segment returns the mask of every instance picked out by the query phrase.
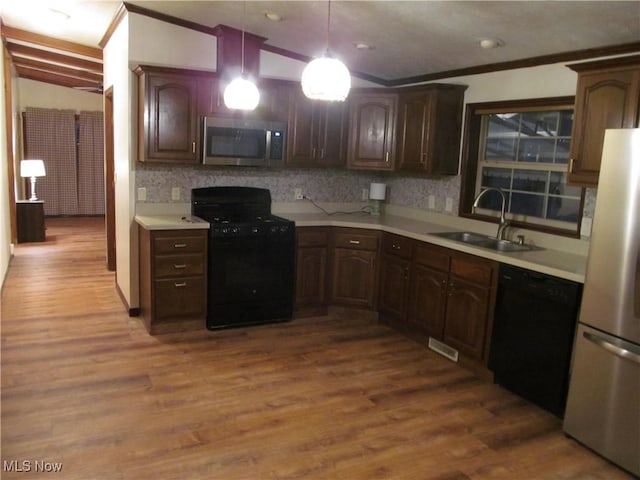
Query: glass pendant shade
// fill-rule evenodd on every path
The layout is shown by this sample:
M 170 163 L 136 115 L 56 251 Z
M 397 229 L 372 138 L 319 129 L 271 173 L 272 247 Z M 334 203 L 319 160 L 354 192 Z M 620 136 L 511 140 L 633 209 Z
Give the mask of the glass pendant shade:
M 253 82 L 242 77 L 237 77 L 229 83 L 225 89 L 224 94 L 224 100 L 226 107 L 232 109 L 253 110 L 258 106 L 260 95 L 259 90 Z
M 303 71 L 301 79 L 302 89 L 305 96 L 311 99 L 330 101 L 345 101 L 348 95 L 351 85 L 351 79 L 349 71 L 345 65 L 339 60 L 331 57 L 326 54 L 324 56 L 313 60 L 307 65 Z

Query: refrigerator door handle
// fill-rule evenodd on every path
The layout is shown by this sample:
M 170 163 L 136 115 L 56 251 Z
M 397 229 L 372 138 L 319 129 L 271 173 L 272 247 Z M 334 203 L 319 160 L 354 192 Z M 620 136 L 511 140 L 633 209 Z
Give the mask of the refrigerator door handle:
M 631 351 L 620 347 L 613 344 L 596 335 L 585 331 L 583 333 L 583 337 L 604 349 L 622 358 L 627 359 L 633 362 L 640 364 L 640 354 Z

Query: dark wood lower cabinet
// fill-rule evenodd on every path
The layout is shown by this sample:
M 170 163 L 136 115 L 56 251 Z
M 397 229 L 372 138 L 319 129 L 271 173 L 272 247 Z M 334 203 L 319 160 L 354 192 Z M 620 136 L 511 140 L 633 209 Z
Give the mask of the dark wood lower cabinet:
M 455 279 L 451 279 L 448 286 L 446 311 L 443 340 L 446 344 L 473 358 L 482 359 L 484 351 L 485 335 L 487 328 L 490 293 L 490 288 Z
M 333 253 L 332 302 L 343 305 L 367 308 L 375 308 L 376 252 L 341 248 L 336 248 Z
M 184 330 L 201 329 L 205 327 L 207 301 L 206 265 L 207 259 L 207 230 L 149 230 L 139 227 L 140 296 L 141 315 L 148 332 L 153 334 Z
M 409 307 L 407 321 L 410 336 L 422 344 L 426 344 L 429 336 L 439 339 L 443 338 L 447 295 L 448 274 L 418 264 L 414 264 L 412 274 L 409 299 Z
M 326 314 L 328 301 L 327 288 L 328 238 L 329 231 L 325 228 L 308 227 L 310 228 L 297 228 L 296 249 L 296 281 L 295 304 L 295 317 L 301 317 Z
M 485 363 L 488 355 L 488 340 L 496 291 L 498 263 L 438 246 L 393 234 L 361 229 L 304 227 L 298 229 L 297 254 L 296 309 L 302 317 L 306 313 L 320 315 L 326 313 L 328 304 L 378 311 L 380 320 L 426 347 L 430 336 L 445 343 L 473 362 Z

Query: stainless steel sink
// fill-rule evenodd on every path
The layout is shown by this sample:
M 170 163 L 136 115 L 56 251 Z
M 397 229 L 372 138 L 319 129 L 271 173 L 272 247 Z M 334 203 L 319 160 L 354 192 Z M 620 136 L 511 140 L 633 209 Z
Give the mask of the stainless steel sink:
M 496 251 L 505 252 L 515 252 L 522 251 L 541 250 L 541 248 L 530 245 L 522 244 L 505 240 L 500 240 L 496 238 L 471 232 L 453 231 L 455 232 L 443 232 L 433 233 L 432 235 L 467 244 Z

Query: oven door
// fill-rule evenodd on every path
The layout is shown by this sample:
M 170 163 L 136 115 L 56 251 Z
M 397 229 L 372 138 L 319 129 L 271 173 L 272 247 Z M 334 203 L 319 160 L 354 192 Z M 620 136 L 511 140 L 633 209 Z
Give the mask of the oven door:
M 209 245 L 208 290 L 208 312 L 207 325 L 209 329 L 271 322 L 290 319 L 292 314 L 294 282 L 294 230 L 275 236 L 266 236 L 231 238 L 210 238 Z

